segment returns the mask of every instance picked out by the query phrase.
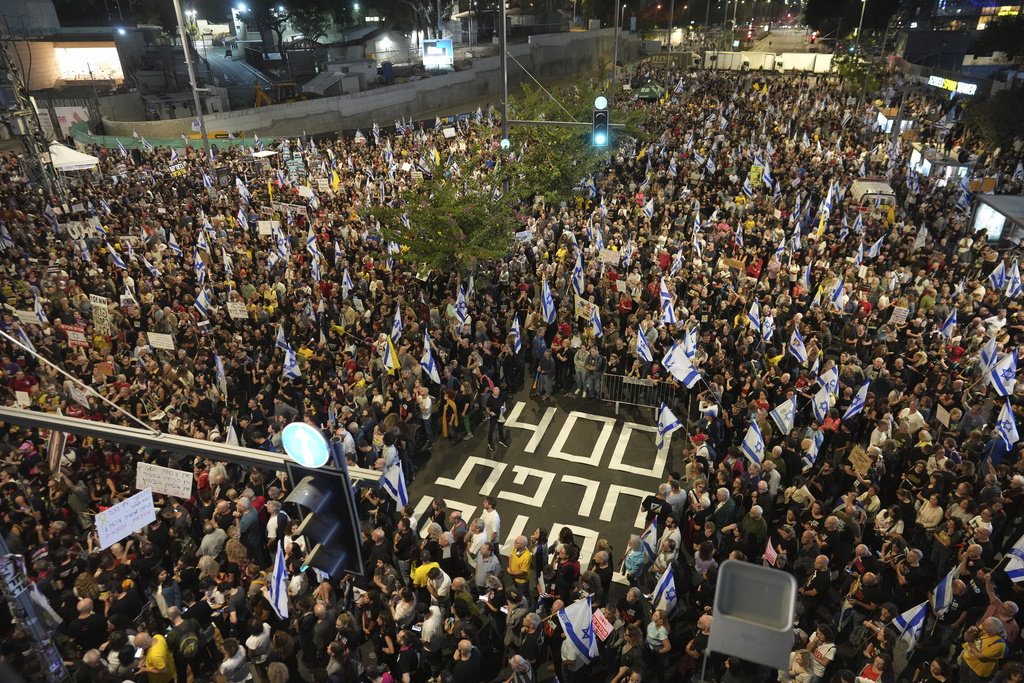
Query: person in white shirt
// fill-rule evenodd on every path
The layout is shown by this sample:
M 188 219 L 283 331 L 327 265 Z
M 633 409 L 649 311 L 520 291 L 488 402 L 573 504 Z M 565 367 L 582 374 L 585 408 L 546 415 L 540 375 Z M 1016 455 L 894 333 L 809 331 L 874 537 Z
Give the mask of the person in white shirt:
M 987 333 L 990 337 L 998 334 L 1007 323 L 1006 316 L 1006 309 L 1000 309 L 997 314 L 988 318 L 983 321 L 986 326 Z
M 904 408 L 898 415 L 899 420 L 906 423 L 910 434 L 915 434 L 925 426 L 925 420 L 918 408 L 918 402 L 912 398 L 907 408 Z
M 466 536 L 466 561 L 469 566 L 475 570 L 476 566 L 476 559 L 482 547 L 483 543 L 487 541 L 486 530 L 486 526 L 482 520 L 478 519 L 473 521 L 470 530 Z
M 497 548 L 500 536 L 500 517 L 496 509 L 496 499 L 490 496 L 486 496 L 483 501 L 483 506 L 484 510 L 481 514 L 480 519 L 484 522 L 486 536 L 485 540 L 491 542 Z
M 870 447 L 878 446 L 885 441 L 891 438 L 890 424 L 888 420 L 882 419 L 877 422 L 875 428 L 870 435 L 869 444 Z

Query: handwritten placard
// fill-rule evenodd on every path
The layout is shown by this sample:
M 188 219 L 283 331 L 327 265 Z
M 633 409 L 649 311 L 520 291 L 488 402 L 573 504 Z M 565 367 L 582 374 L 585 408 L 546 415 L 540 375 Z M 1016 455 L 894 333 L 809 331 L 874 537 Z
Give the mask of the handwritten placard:
M 945 427 L 949 428 L 950 424 L 950 414 L 948 410 L 941 405 L 936 405 L 936 419 Z
M 244 320 L 248 318 L 246 307 L 243 302 L 233 301 L 227 303 L 227 309 L 230 317 L 235 320 Z
M 852 465 L 857 472 L 864 477 L 873 463 L 872 459 L 864 450 L 861 446 L 855 445 L 851 451 L 849 458 Z
M 113 334 L 113 328 L 108 307 L 107 297 L 93 294 L 89 296 L 94 327 L 98 333 L 106 336 Z
M 140 490 L 149 489 L 155 492 L 167 494 L 176 498 L 186 500 L 191 497 L 193 475 L 191 471 L 181 470 L 140 462 L 137 467 L 136 488 Z
M 612 265 L 619 265 L 621 254 L 614 249 L 606 248 L 600 251 L 600 257 L 602 262 Z
M 906 321 L 909 313 L 909 309 L 904 307 L 894 307 L 890 322 L 891 324 L 898 325 L 904 324 Z
M 614 629 L 601 610 L 596 610 L 592 617 L 592 623 L 595 633 L 602 642 L 604 642 Z
M 149 341 L 151 346 L 158 349 L 174 350 L 174 338 L 172 334 L 151 332 L 148 335 Z
M 101 549 L 105 549 L 118 542 L 152 522 L 156 519 L 156 511 L 153 503 L 152 490 L 148 488 L 96 515 L 96 526 Z
M 447 139 L 453 138 L 457 135 L 454 127 L 447 127 L 442 130 L 443 135 Z

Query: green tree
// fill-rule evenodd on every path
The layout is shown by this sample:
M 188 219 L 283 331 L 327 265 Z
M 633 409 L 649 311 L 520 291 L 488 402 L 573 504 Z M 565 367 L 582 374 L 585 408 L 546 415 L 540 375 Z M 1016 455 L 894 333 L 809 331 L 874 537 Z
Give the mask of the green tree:
M 278 52 L 283 54 L 283 34 L 285 26 L 291 16 L 288 9 L 281 10 L 280 0 L 250 0 L 246 5 L 248 11 L 244 15 L 245 20 L 251 25 L 256 27 L 261 34 L 273 34 L 274 42 Z
M 978 135 L 989 149 L 1010 147 L 1017 136 L 1024 136 L 1024 120 L 1019 113 L 1024 110 L 1024 91 L 1018 88 L 999 92 L 986 100 L 970 100 L 964 104 L 964 112 L 963 119 L 968 129 Z
M 331 7 L 329 0 L 308 0 L 301 5 L 291 8 L 289 12 L 289 19 L 293 29 L 308 39 L 316 41 L 326 36 L 332 22 Z
M 855 56 L 847 53 L 834 55 L 831 68 L 845 78 L 845 88 L 850 94 L 858 96 L 865 92 L 870 93 L 876 91 L 882 82 L 871 74 L 870 66 Z
M 371 214 L 380 221 L 382 239 L 386 242 L 395 242 L 404 249 L 393 257 L 407 263 L 417 272 L 423 267 L 465 275 L 485 262 L 504 257 L 512 244 L 519 220 L 510 195 L 494 191 L 504 180 L 505 171 L 479 174 L 475 172 L 483 162 L 478 148 L 466 157 L 479 160 L 466 166 L 457 174 L 442 160 L 441 165 L 398 197 L 393 206 L 380 206 L 371 210 Z
M 627 124 L 626 130 L 613 130 L 609 147 L 594 147 L 588 127 L 515 126 L 510 131 L 511 149 L 517 158 L 514 164 L 515 184 L 511 190 L 523 201 L 529 203 L 539 194 L 549 205 L 570 199 L 583 181 L 608 164 L 610 155 L 624 136 L 639 136 L 637 125 L 640 116 L 635 109 L 613 107 L 610 111 L 611 122 Z M 597 84 L 589 83 L 562 90 L 557 98 L 524 85 L 522 98 L 510 98 L 510 117 L 521 120 L 541 120 L 591 123 L 595 100 L 598 95 L 611 96 L 598 89 Z
M 980 36 L 972 43 L 971 50 L 977 55 L 990 55 L 997 51 L 1006 53 L 1011 59 L 1018 60 L 1024 57 L 1024 41 L 1022 37 L 1024 33 L 1024 16 L 1019 14 L 1011 16 L 1002 16 L 996 18 L 987 24 L 984 31 L 980 32 Z

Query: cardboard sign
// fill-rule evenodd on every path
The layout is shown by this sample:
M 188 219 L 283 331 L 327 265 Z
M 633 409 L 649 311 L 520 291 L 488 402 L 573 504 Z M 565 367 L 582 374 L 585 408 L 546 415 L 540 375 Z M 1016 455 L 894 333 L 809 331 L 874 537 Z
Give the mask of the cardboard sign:
M 190 498 L 193 484 L 193 472 L 185 470 L 181 470 L 140 462 L 137 466 L 136 488 L 140 490 L 149 489 L 155 492 L 169 495 L 179 499 L 186 500 Z
M 457 135 L 454 127 L 447 127 L 442 130 L 443 135 L 447 139 L 453 138 Z
M 867 474 L 868 470 L 872 464 L 872 460 L 860 445 L 855 445 L 851 451 L 849 458 L 852 465 L 857 472 L 863 476 Z
M 411 174 L 411 178 L 418 181 L 423 179 L 423 173 L 419 171 L 413 171 Z
M 313 192 L 312 188 L 305 186 L 299 186 L 297 188 L 298 196 L 306 198 L 310 198 L 313 196 Z
M 127 537 L 131 534 L 142 529 L 157 518 L 152 496 L 152 490 L 148 488 L 96 515 L 96 526 L 101 550 L 105 549 Z
M 621 256 L 619 252 L 613 249 L 606 248 L 601 250 L 600 255 L 601 262 L 611 265 L 618 265 L 620 261 Z
M 226 304 L 227 310 L 230 317 L 235 320 L 244 320 L 248 319 L 248 316 L 245 304 L 241 302 L 233 301 Z
M 71 208 L 71 213 L 77 213 L 82 212 L 86 209 L 82 203 L 75 203 Z
M 94 377 L 104 377 L 113 376 L 113 365 L 109 362 L 104 362 L 102 363 L 97 363 L 94 368 Z
M 324 178 L 318 178 L 317 183 L 318 191 L 322 192 L 326 192 L 330 190 L 330 184 L 328 180 Z
M 72 386 L 70 390 L 70 395 L 73 400 L 83 407 L 87 408 L 89 407 L 88 394 L 76 386 Z
M 258 226 L 258 235 L 266 235 L 268 236 L 272 234 L 273 225 L 274 221 L 265 220 L 261 220 L 257 222 Z
M 89 297 L 92 308 L 91 310 L 94 328 L 97 333 L 107 336 L 113 334 L 113 328 L 108 308 L 107 298 L 103 296 L 93 294 Z
M 522 231 L 516 232 L 515 237 L 517 243 L 529 242 L 532 241 L 533 235 L 533 231 L 531 230 Z
M 906 321 L 909 313 L 909 309 L 904 307 L 894 307 L 892 315 L 889 322 L 896 325 L 904 324 Z
M 288 204 L 280 202 L 272 202 L 272 206 L 275 211 L 280 211 L 283 215 L 287 210 L 293 213 L 297 213 L 303 215 L 307 215 L 307 207 L 304 205 L 300 205 Z
M 597 610 L 593 613 L 592 622 L 594 632 L 603 643 L 614 629 L 601 610 Z
M 89 344 L 84 327 L 77 325 L 71 325 L 61 324 L 61 328 L 67 336 L 69 345 L 82 348 L 88 348 Z
M 626 282 L 622 279 L 618 279 L 615 284 L 617 292 L 623 293 L 627 292 Z
M 172 334 L 150 332 L 147 335 L 151 346 L 158 349 L 174 350 L 174 338 Z
M 168 166 L 167 170 L 170 175 L 174 177 L 178 177 L 183 176 L 186 172 L 187 167 L 185 163 L 179 163 Z
M 948 428 L 950 425 L 950 415 L 949 411 L 945 409 L 942 405 L 937 404 L 935 416 L 942 425 Z
M 31 398 L 29 393 L 24 391 L 16 391 L 16 405 L 27 408 L 31 406 Z

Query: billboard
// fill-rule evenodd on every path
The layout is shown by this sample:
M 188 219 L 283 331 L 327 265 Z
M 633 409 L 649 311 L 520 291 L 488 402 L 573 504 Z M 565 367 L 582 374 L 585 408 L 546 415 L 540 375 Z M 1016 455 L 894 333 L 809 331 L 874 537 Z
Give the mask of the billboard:
M 448 39 L 422 40 L 422 60 L 424 68 L 449 68 L 453 66 L 454 60 L 454 56 L 452 40 Z

